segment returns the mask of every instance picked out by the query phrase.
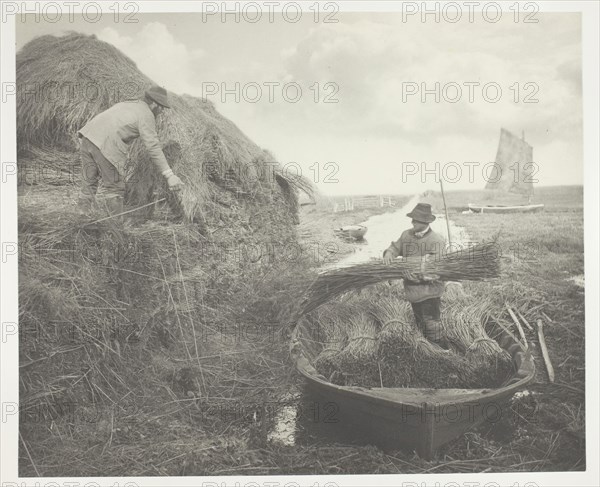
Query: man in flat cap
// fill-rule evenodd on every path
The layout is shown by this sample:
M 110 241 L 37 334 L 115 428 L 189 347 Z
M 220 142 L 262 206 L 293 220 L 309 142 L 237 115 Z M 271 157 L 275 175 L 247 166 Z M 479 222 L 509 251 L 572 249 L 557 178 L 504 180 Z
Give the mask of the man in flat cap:
M 440 256 L 445 247 L 445 242 L 443 237 L 433 231 L 429 225 L 437 218 L 432 214 L 431 205 L 424 203 L 418 203 L 414 209 L 406 215 L 412 219 L 412 228 L 404 231 L 398 240 L 394 242 L 384 251 L 383 258 L 384 263 L 389 264 L 396 258 L 400 256 L 406 259 L 417 258 L 422 261 Z M 404 282 L 404 287 L 407 299 L 411 304 L 417 324 L 427 339 L 446 348 L 445 340 L 442 335 L 440 316 L 441 297 L 445 289 L 444 283 L 436 279 L 437 276 L 430 276 L 419 273 L 412 273 Z
M 163 87 L 154 86 L 146 91 L 143 99 L 119 102 L 93 118 L 77 133 L 81 140 L 82 182 L 78 205 L 82 211 L 88 214 L 95 202 L 97 193 L 100 200 L 98 205 L 104 208 L 112 216 L 123 213 L 123 201 L 125 193 L 125 165 L 130 144 L 140 136 L 157 170 L 166 178 L 169 188 L 174 191 L 180 190 L 184 184 L 172 171 L 164 155 L 156 130 L 156 117 L 166 108 L 170 108 L 167 91 Z

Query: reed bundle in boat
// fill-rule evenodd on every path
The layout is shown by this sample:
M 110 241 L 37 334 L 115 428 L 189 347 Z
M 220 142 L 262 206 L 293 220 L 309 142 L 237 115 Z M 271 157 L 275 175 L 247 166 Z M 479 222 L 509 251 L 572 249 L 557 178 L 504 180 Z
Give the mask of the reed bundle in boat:
M 502 381 L 513 372 L 513 364 L 509 353 L 505 350 L 494 340 L 490 338 L 484 328 L 496 307 L 490 295 L 471 296 L 457 290 L 455 285 L 449 285 L 444 296 L 444 304 L 441 317 L 441 323 L 448 341 L 464 354 L 468 360 L 479 368 L 480 384 L 488 384 L 495 381 Z
M 339 354 L 337 358 L 341 371 L 345 375 L 345 385 L 361 385 L 366 383 L 376 385 L 380 383 L 378 359 L 378 326 L 372 314 L 365 311 L 361 311 L 356 313 L 354 317 L 350 318 L 347 324 L 348 328 L 348 339 L 345 347 Z
M 380 331 L 378 335 L 379 343 L 379 349 L 380 367 L 382 371 L 382 382 L 387 387 L 410 387 L 414 381 L 413 364 L 415 357 L 415 352 L 419 338 L 419 332 L 412 319 L 409 303 L 391 298 L 384 298 L 379 301 L 376 315 L 381 325 Z
M 324 376 L 334 383 L 342 385 L 361 385 L 368 383 L 379 382 L 379 369 L 377 361 L 377 351 L 378 347 L 377 336 L 378 329 L 376 321 L 369 312 L 355 304 L 349 304 L 336 314 L 331 307 L 323 307 L 316 312 L 321 320 L 318 337 L 323 341 L 321 350 L 314 364 L 317 370 Z
M 398 296 L 375 294 L 369 297 L 356 295 L 317 309 L 308 316 L 318 316 L 322 324 L 323 347 L 314 365 L 319 372 L 339 385 L 355 385 L 367 387 L 485 388 L 498 386 L 514 372 L 511 356 L 486 334 L 484 326 L 493 308 L 484 297 L 469 296 L 461 290 L 450 290 L 443 303 L 442 324 L 446 338 L 457 346 L 450 350 L 446 350 L 426 339 L 417 325 L 410 304 Z
M 461 296 L 453 298 L 450 296 L 445 295 L 443 299 L 443 307 L 441 315 L 441 321 L 444 332 L 448 340 L 454 345 L 464 352 L 471 346 L 476 339 L 481 338 L 486 338 L 487 336 L 483 327 L 487 319 L 487 315 L 489 312 L 489 301 L 485 299 L 475 299 L 471 296 Z
M 367 359 L 371 359 L 377 354 L 377 339 L 378 329 L 374 319 L 371 315 L 363 312 L 358 315 L 350 319 L 348 325 L 348 338 L 344 353 L 348 354 L 353 358 L 357 360 Z
M 388 377 L 388 386 L 396 387 L 404 385 L 407 381 L 413 387 L 431 387 L 440 388 L 472 386 L 477 380 L 477 370 L 465 357 L 450 350 L 446 350 L 426 339 L 415 323 L 408 303 L 394 299 L 385 299 L 380 301 L 378 316 L 383 325 L 379 336 L 379 348 L 381 360 L 392 365 L 400 380 L 396 376 Z
M 347 344 L 348 338 L 348 328 L 347 323 L 350 317 L 350 310 L 346 307 L 338 307 L 338 309 L 332 306 L 324 306 L 308 316 L 313 329 L 312 335 L 321 345 L 321 349 L 314 364 L 317 370 L 324 376 L 332 381 L 335 379 L 335 374 L 339 375 L 342 368 L 341 357 L 341 353 Z
M 311 321 L 316 328 L 316 332 L 313 332 L 313 336 L 317 337 L 322 344 L 324 349 L 334 351 L 341 351 L 346 346 L 348 338 L 348 330 L 347 321 L 350 319 L 352 311 L 347 307 L 338 307 L 326 306 L 317 310 L 311 317 Z

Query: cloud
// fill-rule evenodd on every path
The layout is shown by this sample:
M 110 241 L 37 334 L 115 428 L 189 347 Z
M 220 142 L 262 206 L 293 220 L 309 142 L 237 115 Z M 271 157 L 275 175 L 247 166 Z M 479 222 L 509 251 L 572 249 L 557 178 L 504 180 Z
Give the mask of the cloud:
M 180 42 L 174 37 L 164 24 L 157 22 L 151 22 L 144 25 L 142 29 L 133 36 L 124 36 L 112 27 L 106 27 L 99 32 L 98 37 L 102 40 L 112 44 L 134 60 L 141 71 L 159 84 L 171 91 L 179 93 L 190 93 L 195 91 L 198 78 L 199 66 L 205 54 L 203 50 L 198 48 L 191 48 Z
M 282 48 L 280 79 L 297 81 L 304 86 L 329 81 L 339 85 L 338 104 L 313 103 L 308 97 L 293 106 L 282 104 L 252 106 L 255 133 L 266 142 L 276 128 L 294 135 L 274 140 L 275 147 L 285 157 L 309 161 L 337 160 L 345 176 L 343 185 L 322 189 L 328 192 L 344 191 L 352 183 L 363 192 L 397 186 L 401 161 L 447 162 L 452 161 L 477 161 L 483 164 L 494 160 L 501 126 L 519 135 L 523 129 L 528 141 L 534 145 L 534 159 L 544 170 L 540 184 L 581 183 L 582 110 L 581 79 L 581 32 L 578 14 L 539 15 L 539 24 L 515 24 L 510 17 L 497 24 L 481 23 L 454 25 L 432 23 L 412 25 L 395 22 L 388 15 L 383 23 L 374 17 L 313 27 L 295 46 Z M 439 83 L 441 99 L 437 104 L 431 93 L 422 101 L 420 93 L 403 100 L 402 91 L 408 81 L 431 90 Z M 452 104 L 453 88 L 456 82 L 462 90 L 460 100 Z M 469 89 L 465 82 L 478 82 L 473 88 L 474 102 L 469 102 Z M 499 100 L 492 103 L 496 85 L 502 90 Z M 566 175 L 562 169 L 568 159 L 573 169 Z M 486 93 L 481 90 L 486 83 L 490 84 Z M 478 185 L 484 184 L 480 174 Z
M 573 89 L 580 81 L 580 66 L 573 61 L 574 47 L 579 45 L 577 19 L 544 16 L 539 25 L 518 26 L 510 19 L 500 24 L 461 25 L 427 24 L 416 25 L 381 23 L 368 20 L 353 23 L 324 24 L 311 30 L 294 49 L 287 49 L 282 57 L 287 78 L 307 83 L 328 80 L 339 84 L 338 124 L 327 118 L 319 123 L 314 108 L 307 106 L 306 118 L 312 117 L 314 130 L 321 130 L 326 126 L 335 131 L 387 136 L 393 133 L 413 138 L 432 138 L 467 132 L 477 137 L 489 129 L 512 124 L 525 129 L 547 124 L 557 128 L 559 133 L 569 136 L 569 128 L 580 123 L 581 93 Z M 547 36 L 547 28 L 557 29 L 560 43 Z M 414 87 L 416 82 L 417 94 L 403 98 L 403 90 Z M 468 82 L 480 83 L 473 88 L 474 101 L 470 103 Z M 423 89 L 437 91 L 439 100 L 433 92 L 422 97 Z M 499 100 L 494 102 L 496 87 L 500 87 Z
M 528 141 L 534 146 L 534 158 L 544 170 L 541 184 L 576 183 L 581 181 L 582 110 L 580 18 L 566 14 L 540 17 L 540 24 L 520 25 L 509 20 L 495 24 L 403 24 L 389 15 L 385 17 L 355 15 L 349 23 L 311 25 L 292 42 L 275 35 L 273 50 L 249 41 L 240 46 L 220 30 L 202 44 L 207 53 L 188 40 L 184 45 L 160 22 L 149 23 L 134 35 L 125 36 L 111 27 L 103 30 L 99 36 L 129 55 L 148 76 L 173 91 L 201 95 L 201 81 L 213 81 L 231 88 L 234 82 L 278 82 L 273 103 L 268 101 L 266 86 L 259 103 L 234 102 L 232 96 L 222 105 L 219 95 L 211 98 L 220 110 L 260 145 L 269 148 L 282 162 L 298 161 L 308 174 L 312 165 L 335 161 L 340 167 L 340 184 L 318 184 L 327 193 L 404 191 L 400 171 L 402 161 L 449 162 L 479 161 L 482 165 L 494 159 L 501 126 L 519 134 L 524 130 Z M 437 104 L 432 93 L 422 100 L 420 94 L 403 98 L 408 81 L 431 90 L 439 83 L 441 98 Z M 299 84 L 304 92 L 297 104 L 283 100 L 281 86 L 292 81 Z M 481 87 L 492 82 L 503 90 L 497 102 L 486 101 Z M 560 169 L 567 158 L 574 169 L 565 176 Z M 467 82 L 480 83 L 473 88 L 474 101 L 470 103 Z M 456 83 L 461 90 L 459 101 L 452 104 Z M 337 103 L 323 103 L 328 94 Z M 485 95 L 494 95 L 493 86 Z M 535 103 L 524 103 L 526 96 Z

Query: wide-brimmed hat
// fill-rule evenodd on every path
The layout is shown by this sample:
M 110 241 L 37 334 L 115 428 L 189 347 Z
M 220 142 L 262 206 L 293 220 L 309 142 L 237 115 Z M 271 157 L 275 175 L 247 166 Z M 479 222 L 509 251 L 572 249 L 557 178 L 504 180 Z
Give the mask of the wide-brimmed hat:
M 409 217 L 420 222 L 429 223 L 433 222 L 436 218 L 432 213 L 431 205 L 426 203 L 418 203 L 413 210 L 406 215 Z
M 158 104 L 166 108 L 170 108 L 167 92 L 164 87 L 156 86 L 152 86 L 145 92 L 146 96 L 153 100 Z

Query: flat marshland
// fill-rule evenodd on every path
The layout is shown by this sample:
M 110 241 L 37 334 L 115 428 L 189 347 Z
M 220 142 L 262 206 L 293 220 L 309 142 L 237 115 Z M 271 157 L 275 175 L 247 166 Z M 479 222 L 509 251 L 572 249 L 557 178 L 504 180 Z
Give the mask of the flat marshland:
M 494 299 L 522 303 L 522 314 L 534 327 L 537 316 L 543 317 L 546 340 L 556 375 L 555 383 L 549 382 L 535 332 L 524 330 L 536 361 L 536 378 L 494 424 L 488 423 L 443 446 L 429 462 L 408 451 L 385 450 L 350 439 L 343 440 L 325 434 L 324 414 L 299 414 L 315 408 L 309 397 L 301 396 L 302 381 L 292 367 L 287 352 L 292 323 L 286 320 L 286 303 L 292 307 L 303 287 L 294 285 L 315 272 L 321 264 L 313 255 L 240 267 L 239 261 L 217 251 L 203 254 L 203 267 L 193 271 L 193 255 L 184 250 L 182 240 L 205 242 L 206 236 L 180 232 L 182 225 L 158 222 L 128 229 L 119 248 L 163 249 L 153 267 L 145 270 L 112 262 L 100 242 L 91 253 L 66 259 L 69 252 L 28 254 L 30 261 L 21 276 L 21 341 L 21 410 L 20 475 L 25 476 L 99 476 L 313 474 L 453 472 L 556 471 L 585 470 L 585 418 L 584 289 L 575 278 L 584 275 L 582 188 L 540 188 L 535 195 L 546 204 L 545 212 L 534 214 L 486 215 L 451 213 L 450 218 L 476 241 L 497 237 L 504 256 L 504 276 L 489 285 Z M 20 217 L 27 230 L 48 245 L 56 227 L 67 224 L 66 219 L 38 223 L 39 205 L 55 198 L 66 213 L 71 203 L 62 188 L 21 192 Z M 151 278 L 137 274 L 153 275 L 156 283 L 149 298 L 166 295 L 169 305 L 159 309 L 146 323 L 133 323 L 127 289 L 117 294 L 119 282 L 133 286 Z M 300 210 L 301 228 L 310 221 L 309 242 L 338 226 L 340 215 L 309 207 Z M 81 272 L 88 272 L 90 263 L 111 271 L 102 275 L 104 295 Z M 283 415 L 291 426 L 284 439 L 274 434 Z M 466 198 L 459 192 L 449 192 L 449 199 L 459 205 Z M 345 214 L 343 223 L 359 223 L 361 218 Z M 404 229 L 390 227 L 390 241 Z M 132 303 L 140 309 L 156 303 Z M 44 312 L 52 324 L 39 321 Z M 79 239 L 88 238 L 86 232 L 78 232 Z
M 496 418 L 442 446 L 430 461 L 411 452 L 364 443 L 361 438 L 333 436 L 328 427 L 342 405 L 315 401 L 306 391 L 289 354 L 290 341 L 306 297 L 319 272 L 349 256 L 376 256 L 411 223 L 401 210 L 413 195 L 395 196 L 395 207 L 377 207 L 333 214 L 331 201 L 316 193 L 309 179 L 289 174 L 274 153 L 256 144 L 207 99 L 168 92 L 170 108 L 156 117 L 157 134 L 168 164 L 186 185 L 176 197 L 155 169 L 142 140 L 133 140 L 125 170 L 125 222 L 77 212 L 80 166 L 78 131 L 94 117 L 119 102 L 141 98 L 154 83 L 128 56 L 95 36 L 74 33 L 36 37 L 21 48 L 16 57 L 19 266 L 19 421 L 18 456 L 20 477 L 188 476 L 568 471 L 586 469 L 583 187 L 537 188 L 532 203 L 545 203 L 545 211 L 534 214 L 462 214 L 468 203 L 524 204 L 522 197 L 479 191 L 448 191 L 449 218 L 474 242 L 495 242 L 502 254 L 500 276 L 477 284 L 479 313 L 489 301 L 511 332 L 517 333 L 505 310 L 507 304 L 534 327 L 541 317 L 556 379 L 550 383 L 534 330 L 524 330 L 536 363 L 536 377 Z M 422 366 L 406 379 L 369 369 L 368 381 L 386 380 L 393 384 L 436 384 L 445 371 L 425 352 Z M 341 331 L 367 337 L 353 343 L 351 356 L 368 357 L 372 352 L 372 330 L 352 314 L 346 320 L 341 306 L 331 312 Z M 399 215 L 399 227 L 366 234 L 367 244 L 341 239 L 334 229 L 389 211 L 379 221 L 382 228 Z M 389 315 L 411 316 L 398 280 L 386 285 Z M 31 86 L 69 86 L 52 97 L 31 97 Z M 437 215 L 442 213 L 440 193 L 430 192 L 413 197 L 432 204 Z M 482 375 L 466 364 L 462 378 L 478 385 Z M 90 97 L 69 87 L 87 87 L 93 79 L 100 96 Z M 395 354 L 395 333 L 381 339 L 391 357 Z M 373 285 L 357 297 L 378 299 Z M 431 353 L 432 344 L 420 340 L 415 346 Z M 357 295 L 354 290 L 339 296 L 340 301 Z M 302 207 L 302 198 L 317 204 Z

